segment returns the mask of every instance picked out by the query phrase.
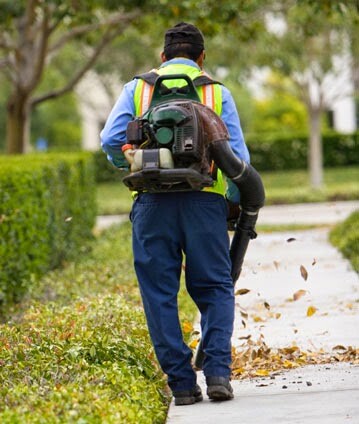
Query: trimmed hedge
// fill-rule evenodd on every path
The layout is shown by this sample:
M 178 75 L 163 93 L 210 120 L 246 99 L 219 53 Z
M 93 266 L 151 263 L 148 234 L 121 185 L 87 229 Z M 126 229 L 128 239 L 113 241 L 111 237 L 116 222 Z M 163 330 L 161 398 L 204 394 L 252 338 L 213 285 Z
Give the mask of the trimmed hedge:
M 341 252 L 343 256 L 350 260 L 351 263 L 354 270 L 359 273 L 359 210 L 350 215 L 347 219 L 336 226 L 334 228 L 330 233 L 330 239 L 331 243 L 337 247 Z
M 286 135 L 265 134 L 261 135 L 251 135 L 245 138 L 251 155 L 251 162 L 256 169 L 260 171 L 267 171 L 298 169 L 304 169 L 307 167 L 308 145 L 308 135 L 301 134 L 295 135 Z M 343 134 L 331 132 L 322 135 L 323 151 L 323 159 L 324 167 L 334 167 L 350 165 L 357 165 L 359 162 L 359 131 L 352 134 Z
M 71 154 L 44 154 L 13 156 L 0 156 L 0 305 L 15 302 L 29 289 L 34 278 L 55 267 L 84 249 L 84 242 L 92 237 L 92 228 L 95 222 L 96 212 L 95 183 L 92 154 L 82 153 Z
M 2 383 L 0 387 L 0 420 L 3 424 L 26 423 L 79 423 L 98 423 L 156 424 L 164 423 L 169 399 L 165 392 L 165 380 L 156 363 L 142 310 L 123 296 L 117 293 L 84 298 L 62 307 L 56 304 L 37 304 L 27 311 L 19 324 L 0 326 L 3 347 L 0 351 L 0 376 Z
M 121 181 L 124 175 L 125 175 L 125 171 L 121 171 L 116 168 L 109 162 L 105 153 L 101 149 L 100 151 L 93 152 L 95 165 L 95 174 L 96 182 L 100 183 L 104 182 L 115 181 Z

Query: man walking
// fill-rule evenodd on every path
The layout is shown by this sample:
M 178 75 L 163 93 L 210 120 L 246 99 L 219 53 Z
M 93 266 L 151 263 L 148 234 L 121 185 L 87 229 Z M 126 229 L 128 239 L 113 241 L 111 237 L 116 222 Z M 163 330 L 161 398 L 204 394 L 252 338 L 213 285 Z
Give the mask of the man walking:
M 201 390 L 196 381 L 196 374 L 191 365 L 192 352 L 184 342 L 179 321 L 177 300 L 183 256 L 186 262 L 186 288 L 201 313 L 202 340 L 205 357 L 203 368 L 207 385 L 207 395 L 214 401 L 233 399 L 233 391 L 230 384 L 231 364 L 231 341 L 234 317 L 234 292 L 231 270 L 227 224 L 228 209 L 220 173 L 214 186 L 200 191 L 160 193 L 139 193 L 135 199 L 131 215 L 133 227 L 133 250 L 135 267 L 149 330 L 158 360 L 168 379 L 168 384 L 173 393 L 176 405 L 187 405 L 203 400 Z M 181 22 L 166 32 L 161 66 L 152 71 L 159 75 L 187 74 L 192 80 L 201 77 L 206 77 L 206 84 L 196 87 L 201 102 L 215 111 L 225 123 L 230 136 L 230 144 L 234 154 L 245 162 L 249 162 L 249 155 L 244 140 L 237 111 L 231 94 L 223 85 L 210 79 L 203 69 L 205 55 L 203 34 L 195 26 Z M 153 87 L 140 76 L 126 84 L 101 133 L 102 147 L 111 162 L 119 168 L 127 166 L 121 148 L 126 142 L 126 126 L 133 116 L 141 116 L 149 106 Z M 236 187 L 232 186 L 232 200 L 238 203 L 240 197 Z

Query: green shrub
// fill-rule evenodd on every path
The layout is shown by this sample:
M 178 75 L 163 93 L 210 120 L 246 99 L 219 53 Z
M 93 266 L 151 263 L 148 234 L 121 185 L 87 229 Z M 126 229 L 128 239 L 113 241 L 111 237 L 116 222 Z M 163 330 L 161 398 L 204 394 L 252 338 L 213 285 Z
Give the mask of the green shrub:
M 330 236 L 330 241 L 341 251 L 344 256 L 350 260 L 353 268 L 357 272 L 359 272 L 359 210 L 350 215 L 346 220 L 339 224 L 331 231 Z
M 149 337 L 141 302 L 136 276 L 134 271 L 131 244 L 131 224 L 128 222 L 101 232 L 91 243 L 92 248 L 74 262 L 47 273 L 37 281 L 31 292 L 6 319 L 6 324 L 0 325 L 0 420 L 1 424 L 24 423 L 92 423 L 161 424 L 165 422 L 170 397 L 163 374 L 159 369 Z M 197 309 L 185 289 L 185 282 L 183 277 L 179 294 L 180 322 L 192 321 L 197 313 Z
M 0 305 L 17 301 L 29 287 L 34 278 L 49 269 L 54 268 L 81 251 L 84 242 L 91 237 L 96 214 L 94 173 L 92 155 L 82 153 L 57 155 L 53 154 L 30 155 L 9 157 L 10 156 L 0 156 Z
M 117 181 L 121 181 L 126 172 L 117 169 L 109 162 L 105 153 L 101 150 L 93 153 L 94 157 L 96 182 L 100 183 L 102 182 Z
M 260 134 L 256 135 L 250 135 L 245 138 L 251 155 L 251 162 L 256 169 L 260 171 L 288 170 L 291 169 L 304 169 L 307 167 L 308 145 L 308 134 L 292 134 L 288 135 L 278 134 Z M 359 162 L 359 131 L 352 134 L 341 134 L 332 132 L 332 133 L 323 134 L 322 138 L 323 144 L 323 162 L 325 167 L 334 167 L 350 165 L 357 165 Z
M 35 305 L 24 315 L 21 323 L 12 326 L 6 325 L 1 326 L 0 375 L 2 383 L 0 389 L 0 422 L 5 423 L 134 423 L 164 423 L 166 414 L 167 402 L 165 391 L 165 381 L 156 364 L 142 310 L 119 294 L 113 294 L 78 300 L 70 305 L 60 307 L 55 304 Z

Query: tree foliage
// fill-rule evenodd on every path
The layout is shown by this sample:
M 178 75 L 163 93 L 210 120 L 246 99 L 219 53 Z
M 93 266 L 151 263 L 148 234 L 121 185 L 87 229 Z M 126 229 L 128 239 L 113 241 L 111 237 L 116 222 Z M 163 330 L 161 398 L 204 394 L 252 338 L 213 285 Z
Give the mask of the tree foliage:
M 12 88 L 7 103 L 7 144 L 9 153 L 19 153 L 24 151 L 29 142 L 29 124 L 31 112 L 35 106 L 46 100 L 58 97 L 71 91 L 86 73 L 94 64 L 102 51 L 112 40 L 141 15 L 138 5 L 147 2 L 133 1 L 123 1 L 118 6 L 117 2 L 101 0 L 84 2 L 69 0 L 65 1 L 53 0 L 46 1 L 40 0 L 16 1 L 2 0 L 0 4 L 0 70 L 8 79 Z M 48 92 L 41 92 L 37 91 L 45 71 L 71 41 L 79 44 L 82 57 L 77 63 L 70 59 L 68 63 L 72 70 L 67 81 L 61 87 L 52 87 Z
M 356 2 L 334 2 L 330 1 L 314 2 L 304 0 L 296 2 L 284 2 L 282 9 L 270 18 L 275 19 L 280 19 L 284 26 L 282 31 L 266 31 L 257 46 L 256 57 L 259 66 L 269 67 L 280 75 L 291 80 L 291 84 L 286 87 L 282 80 L 275 86 L 281 90 L 285 89 L 302 101 L 307 111 L 310 133 L 309 166 L 312 185 L 319 188 L 322 184 L 323 178 L 322 171 L 323 163 L 322 159 L 321 122 L 323 112 L 332 105 L 334 101 L 346 97 L 351 94 L 347 81 L 352 79 L 352 73 L 355 68 L 355 57 L 352 53 L 353 49 L 352 36 L 358 30 L 359 18 Z

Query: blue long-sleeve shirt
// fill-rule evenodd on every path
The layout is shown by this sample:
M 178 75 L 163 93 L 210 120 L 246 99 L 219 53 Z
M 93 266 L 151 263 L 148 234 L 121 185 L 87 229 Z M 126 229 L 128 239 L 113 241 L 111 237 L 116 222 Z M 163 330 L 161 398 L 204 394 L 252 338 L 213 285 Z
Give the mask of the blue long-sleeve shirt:
M 127 168 L 128 165 L 120 148 L 126 143 L 126 130 L 128 122 L 132 120 L 135 115 L 135 111 L 134 94 L 138 80 L 134 79 L 125 85 L 118 99 L 109 115 L 105 125 L 101 133 L 101 145 L 103 150 L 107 155 L 108 160 L 115 166 L 119 168 Z M 249 153 L 245 143 L 238 113 L 232 96 L 229 90 L 225 87 L 221 85 L 222 93 L 222 118 L 228 130 L 230 138 L 230 144 L 233 151 L 237 156 L 246 162 L 249 162 Z M 183 64 L 199 68 L 199 66 L 192 60 L 184 58 L 176 58 L 163 63 L 160 67 L 165 67 L 172 64 Z

